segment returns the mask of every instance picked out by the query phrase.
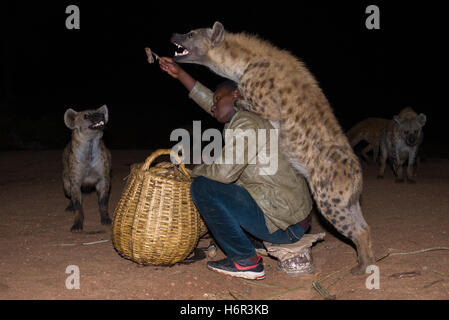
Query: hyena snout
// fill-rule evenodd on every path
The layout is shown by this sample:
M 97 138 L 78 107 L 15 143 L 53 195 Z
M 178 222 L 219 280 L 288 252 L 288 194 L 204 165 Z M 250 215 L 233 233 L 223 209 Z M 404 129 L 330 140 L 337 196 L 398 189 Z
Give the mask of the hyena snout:
M 91 123 L 88 127 L 92 130 L 104 130 L 106 124 L 105 115 L 102 113 L 97 112 L 93 113 L 87 114 L 84 115 L 84 119 L 89 121 Z
M 196 29 L 184 34 L 174 33 L 170 40 L 178 49 L 173 59 L 179 63 L 193 63 L 204 64 L 208 59 L 207 57 L 210 50 L 215 48 L 223 42 L 225 33 L 223 25 L 219 22 L 215 22 L 213 28 L 204 28 Z
M 419 139 L 418 140 L 418 135 L 414 134 L 409 134 L 411 135 L 407 135 L 405 140 L 406 140 L 407 145 L 412 147 L 416 145 L 417 144 Z

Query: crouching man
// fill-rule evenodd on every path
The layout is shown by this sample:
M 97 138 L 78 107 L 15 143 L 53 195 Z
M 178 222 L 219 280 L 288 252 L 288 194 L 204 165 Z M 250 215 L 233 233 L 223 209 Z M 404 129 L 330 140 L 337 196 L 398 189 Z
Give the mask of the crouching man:
M 163 58 L 159 61 L 161 69 L 182 83 L 189 91 L 189 96 L 208 113 L 225 125 L 225 131 L 230 130 L 234 136 L 226 140 L 220 156 L 211 164 L 200 164 L 192 170 L 193 181 L 191 187 L 192 198 L 213 237 L 226 255 L 225 259 L 206 263 L 209 269 L 227 275 L 249 279 L 264 279 L 265 275 L 262 257 L 257 255 L 255 245 L 260 244 L 263 249 L 262 241 L 269 245 L 272 250 L 277 251 L 276 247 L 284 245 L 296 247 L 292 244 L 301 244 L 301 240 L 309 228 L 311 220 L 312 199 L 305 179 L 294 170 L 280 152 L 276 154 L 277 170 L 268 171 L 266 162 L 252 161 L 251 156 L 260 159 L 259 154 L 269 155 L 272 160 L 270 137 L 274 128 L 270 122 L 253 113 L 238 109 L 234 103 L 240 98 L 237 84 L 229 80 L 219 85 L 214 93 L 195 80 L 170 58 Z M 302 245 L 300 250 L 278 262 L 278 269 L 292 275 L 304 274 L 313 272 L 313 264 L 311 254 L 311 241 L 310 245 Z M 247 143 L 237 146 L 238 135 L 251 130 L 257 134 L 260 129 L 265 129 L 267 136 L 264 143 L 257 143 L 254 156 L 248 149 L 252 146 Z M 229 153 L 234 160 L 231 164 L 226 157 Z

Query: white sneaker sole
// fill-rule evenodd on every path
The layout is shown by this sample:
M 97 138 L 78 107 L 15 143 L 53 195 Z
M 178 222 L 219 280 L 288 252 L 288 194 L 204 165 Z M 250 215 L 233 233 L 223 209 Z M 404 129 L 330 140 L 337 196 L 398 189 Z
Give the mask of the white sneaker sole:
M 252 280 L 261 280 L 265 278 L 265 273 L 264 271 L 260 272 L 247 271 L 241 272 L 236 272 L 228 271 L 216 268 L 209 266 L 207 266 L 210 270 L 226 275 Z

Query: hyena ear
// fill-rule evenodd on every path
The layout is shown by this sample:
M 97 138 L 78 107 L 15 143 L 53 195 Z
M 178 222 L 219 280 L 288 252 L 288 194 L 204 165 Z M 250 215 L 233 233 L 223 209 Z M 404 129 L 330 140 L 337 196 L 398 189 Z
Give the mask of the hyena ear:
M 64 115 L 64 122 L 67 127 L 72 130 L 75 129 L 75 120 L 78 113 L 74 110 L 70 108 L 68 109 L 67 109 Z
M 104 105 L 102 106 L 96 110 L 97 112 L 105 114 L 104 115 L 105 119 L 105 123 L 109 122 L 108 121 L 108 109 L 106 105 Z
M 218 21 L 216 21 L 213 26 L 212 30 L 211 43 L 212 48 L 216 47 L 217 46 L 223 41 L 224 37 L 224 33 L 225 33 L 223 25 Z
M 419 114 L 417 118 L 419 123 L 421 126 L 422 128 L 425 125 L 426 121 L 426 115 L 422 113 L 420 114 Z
M 399 116 L 397 115 L 396 114 L 393 118 L 394 122 L 395 122 L 400 125 L 401 124 L 401 120 Z

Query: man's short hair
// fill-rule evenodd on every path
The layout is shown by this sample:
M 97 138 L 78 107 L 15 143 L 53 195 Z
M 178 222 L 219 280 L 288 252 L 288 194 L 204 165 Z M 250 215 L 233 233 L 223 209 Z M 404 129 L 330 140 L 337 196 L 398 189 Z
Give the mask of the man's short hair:
M 226 80 L 217 85 L 215 91 L 221 88 L 225 88 L 231 91 L 238 90 L 238 85 L 235 81 L 231 80 Z

